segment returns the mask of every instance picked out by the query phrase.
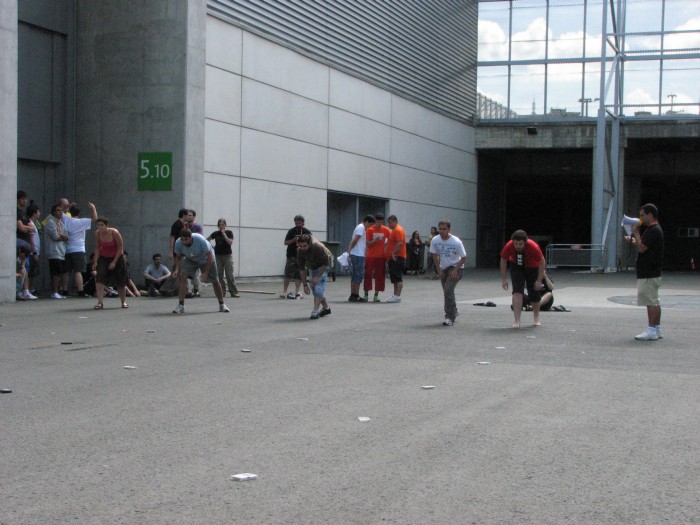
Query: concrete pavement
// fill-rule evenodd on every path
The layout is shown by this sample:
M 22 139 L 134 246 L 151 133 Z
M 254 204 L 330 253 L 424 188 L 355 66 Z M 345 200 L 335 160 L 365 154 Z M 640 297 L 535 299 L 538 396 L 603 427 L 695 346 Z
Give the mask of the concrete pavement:
M 542 313 L 543 327 L 530 327 L 531 314 L 523 313 L 523 330 L 512 330 L 508 294 L 501 290 L 498 271 L 470 270 L 456 290 L 461 314 L 454 327 L 442 327 L 442 297 L 439 281 L 407 278 L 401 304 L 350 304 L 347 277 L 327 285 L 332 315 L 316 321 L 308 320 L 312 300 L 291 301 L 257 293 L 226 301 L 233 312 L 221 314 L 209 288 L 202 299 L 187 300 L 185 316 L 172 315 L 175 299 L 131 299 L 129 310 L 120 310 L 118 299 L 107 299 L 103 311 L 92 311 L 93 299 L 45 300 L 0 306 L 0 388 L 13 389 L 0 397 L 2 432 L 0 524 L 58 523 L 533 523 L 700 523 L 700 445 L 700 361 L 697 331 L 700 291 L 697 274 L 666 274 L 662 288 L 664 340 L 638 343 L 632 337 L 645 329 L 645 311 L 632 305 L 635 293 L 633 273 L 597 275 L 555 271 L 555 304 L 564 304 L 571 313 Z M 249 282 L 239 288 L 280 292 L 281 282 Z M 256 481 L 234 482 L 230 475 L 247 472 L 258 474 Z M 490 299 L 496 308 L 472 306 Z

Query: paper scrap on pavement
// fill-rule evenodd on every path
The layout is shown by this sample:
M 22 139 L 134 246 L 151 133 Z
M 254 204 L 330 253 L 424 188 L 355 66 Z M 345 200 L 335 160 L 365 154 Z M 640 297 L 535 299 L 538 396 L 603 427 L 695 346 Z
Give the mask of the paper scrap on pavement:
M 241 352 L 248 353 L 252 351 L 249 349 L 244 349 L 246 348 L 242 349 L 241 348 Z
M 235 474 L 230 477 L 235 481 L 247 481 L 254 480 L 258 477 L 256 474 L 250 473 L 243 473 L 239 474 Z
M 435 389 L 437 387 L 433 385 L 427 385 L 420 387 L 425 390 Z
M 361 417 L 358 417 L 358 421 L 361 422 L 370 422 L 371 420 L 371 418 L 363 416 L 359 416 Z
M 490 365 L 491 363 L 487 361 L 481 361 L 483 362 L 478 362 L 479 365 Z
M 495 348 L 495 349 L 500 350 L 504 350 L 507 348 L 502 346 L 498 346 L 496 347 Z
M 122 368 L 129 370 L 133 370 L 138 368 L 135 366 L 125 366 Z
M 310 338 L 303 337 L 299 337 L 296 339 L 303 341 L 308 341 L 309 339 Z

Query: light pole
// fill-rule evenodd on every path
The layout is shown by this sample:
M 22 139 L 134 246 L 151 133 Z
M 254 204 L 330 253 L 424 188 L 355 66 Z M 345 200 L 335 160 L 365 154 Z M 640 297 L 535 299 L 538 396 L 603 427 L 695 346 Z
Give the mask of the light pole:
M 674 100 L 675 99 L 677 95 L 675 94 L 670 94 L 666 96 L 671 99 L 671 107 L 670 111 L 673 112 L 673 108 Z
M 590 102 L 597 101 L 600 99 L 598 98 L 593 99 L 589 98 L 580 98 L 582 99 L 578 99 L 578 102 L 585 104 L 585 116 L 588 117 L 588 105 Z

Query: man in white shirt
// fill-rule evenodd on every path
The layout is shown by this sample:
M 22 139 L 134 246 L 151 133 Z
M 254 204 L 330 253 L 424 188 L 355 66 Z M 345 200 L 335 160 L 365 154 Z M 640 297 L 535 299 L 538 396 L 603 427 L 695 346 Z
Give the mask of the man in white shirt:
M 463 267 L 467 258 L 466 252 L 462 241 L 455 236 L 450 234 L 451 224 L 448 220 L 438 222 L 438 230 L 439 234 L 432 239 L 429 250 L 432 257 L 443 287 L 445 319 L 442 326 L 452 326 L 458 314 L 455 298 L 455 289 L 463 274 Z
M 91 218 L 80 218 L 80 209 L 74 205 L 70 207 L 70 217 L 63 215 L 63 229 L 68 238 L 65 245 L 66 249 L 66 253 L 65 257 L 67 270 L 73 274 L 78 296 L 81 297 L 90 295 L 84 293 L 83 284 L 83 274 L 86 270 L 85 232 L 91 229 L 92 224 L 97 221 L 97 212 L 93 203 L 87 203 L 91 213 Z
M 359 292 L 360 285 L 364 279 L 366 244 L 366 228 L 376 222 L 372 215 L 366 215 L 363 219 L 362 223 L 358 224 L 353 232 L 352 238 L 348 247 L 348 251 L 350 263 L 350 268 L 352 272 L 351 279 L 351 294 L 348 300 L 350 302 L 367 302 L 366 298 L 360 297 Z

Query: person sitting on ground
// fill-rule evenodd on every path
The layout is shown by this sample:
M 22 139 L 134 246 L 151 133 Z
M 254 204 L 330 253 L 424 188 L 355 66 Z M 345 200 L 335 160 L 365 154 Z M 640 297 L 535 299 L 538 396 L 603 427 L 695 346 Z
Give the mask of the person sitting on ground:
M 144 271 L 144 277 L 147 288 L 147 292 L 150 297 L 154 297 L 160 295 L 159 291 L 162 285 L 167 281 L 171 274 L 170 270 L 166 266 L 162 264 L 162 257 L 160 253 L 157 253 L 152 256 L 152 264 L 149 264 Z
M 127 281 L 126 292 L 127 296 L 132 297 L 140 297 L 141 293 L 133 281 L 130 276 L 130 265 L 128 261 L 128 254 L 126 250 L 124 250 L 123 254 L 126 267 L 127 275 Z
M 550 278 L 546 271 L 545 271 L 543 283 L 542 293 L 540 301 L 540 311 L 548 311 L 552 308 L 554 300 L 553 295 L 554 283 Z M 527 311 L 532 311 L 532 306 L 526 292 L 523 296 L 523 309 Z

